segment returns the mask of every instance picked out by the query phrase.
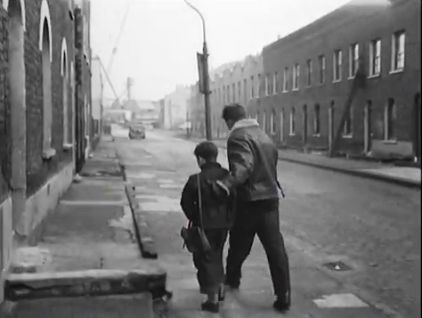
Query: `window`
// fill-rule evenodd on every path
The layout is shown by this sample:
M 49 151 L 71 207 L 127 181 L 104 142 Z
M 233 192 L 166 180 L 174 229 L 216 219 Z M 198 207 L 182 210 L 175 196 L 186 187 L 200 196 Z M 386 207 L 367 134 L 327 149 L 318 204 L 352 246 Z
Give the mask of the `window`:
M 226 102 L 226 88 L 227 87 L 223 86 L 222 91 L 222 104 L 225 104 Z
M 295 108 L 293 107 L 291 108 L 290 117 L 290 125 L 289 130 L 290 128 L 289 134 L 291 135 L 295 135 Z
M 265 96 L 268 96 L 269 94 L 270 89 L 269 87 L 269 83 L 268 76 L 269 75 L 265 76 L 265 84 L 264 82 L 265 88 L 264 88 L 265 90 Z
M 287 66 L 285 69 L 284 67 L 283 76 L 283 92 L 287 92 L 288 90 L 288 78 L 289 74 Z
M 385 105 L 384 118 L 384 139 L 387 140 L 394 140 L 396 136 L 395 135 L 395 130 L 396 110 L 395 103 L 394 99 L 390 98 L 389 98 L 386 107 Z
M 314 120 L 313 125 L 314 131 L 314 135 L 319 135 L 320 133 L 320 105 L 318 104 L 317 103 L 314 107 Z
M 342 51 L 340 50 L 336 50 L 335 52 L 334 50 L 333 69 L 333 80 L 334 82 L 339 81 L 341 80 L 342 74 Z
M 270 117 L 270 129 L 271 135 L 275 135 L 277 130 L 275 117 L 276 115 L 275 110 L 272 110 Z
M 273 94 L 275 95 L 277 94 L 278 86 L 278 74 L 279 73 L 275 72 L 273 78 Z
M 307 86 L 311 86 L 312 84 L 312 60 L 310 59 L 308 59 L 306 64 L 307 66 Z
M 370 58 L 369 65 L 370 69 L 369 72 L 370 76 L 375 76 L 380 74 L 381 70 L 381 40 L 379 39 L 375 39 L 370 42 L 370 49 L 369 54 Z
M 299 82 L 300 70 L 300 66 L 299 64 L 295 64 L 293 70 L 293 90 L 298 90 L 299 88 Z
M 319 83 L 321 84 L 325 83 L 325 76 L 326 64 L 326 60 L 324 55 L 320 55 L 318 58 L 319 66 Z
M 392 41 L 392 63 L 391 70 L 394 71 L 399 71 L 404 69 L 405 55 L 405 35 L 404 31 L 398 31 L 393 34 Z
M 352 117 L 353 109 L 351 105 L 350 107 L 346 116 L 346 117 L 343 128 L 343 137 L 351 137 L 352 135 Z
M 359 58 L 359 44 L 355 43 L 351 45 L 349 49 L 349 77 L 352 78 L 355 76 L 358 68 Z
M 251 76 L 250 81 L 251 85 L 250 83 L 250 97 L 251 99 L 255 98 L 254 89 L 255 85 L 254 80 L 254 76 Z
M 260 86 L 261 82 L 260 84 L 261 80 L 261 74 L 258 74 L 257 77 L 257 88 L 256 97 L 259 98 L 260 96 L 260 90 L 261 84 Z

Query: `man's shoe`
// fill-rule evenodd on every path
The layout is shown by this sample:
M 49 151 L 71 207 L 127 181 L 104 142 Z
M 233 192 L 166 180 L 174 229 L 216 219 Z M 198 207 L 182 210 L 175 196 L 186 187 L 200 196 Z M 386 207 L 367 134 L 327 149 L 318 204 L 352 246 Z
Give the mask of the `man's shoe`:
M 201 304 L 201 310 L 203 311 L 207 311 L 213 313 L 218 313 L 219 311 L 219 303 L 215 303 L 207 301 L 205 301 L 205 302 Z
M 280 298 L 276 298 L 278 299 L 273 303 L 273 308 L 278 311 L 282 313 L 283 313 L 287 312 L 290 308 L 290 303 Z
M 240 281 L 238 280 L 234 280 L 226 277 L 225 280 L 225 281 L 224 285 L 229 287 L 231 289 L 235 290 L 239 289 L 240 283 Z

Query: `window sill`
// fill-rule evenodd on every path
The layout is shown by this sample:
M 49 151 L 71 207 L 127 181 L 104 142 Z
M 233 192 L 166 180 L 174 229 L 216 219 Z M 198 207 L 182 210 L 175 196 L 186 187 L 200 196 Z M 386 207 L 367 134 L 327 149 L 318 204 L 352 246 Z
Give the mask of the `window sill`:
M 295 88 L 293 89 L 291 90 L 293 91 L 299 91 L 299 88 Z
M 69 151 L 73 149 L 73 144 L 69 143 L 64 143 L 63 145 L 63 149 L 65 152 Z
M 43 150 L 42 155 L 42 159 L 45 160 L 49 160 L 53 158 L 56 154 L 56 150 L 52 148 L 48 148 L 48 149 Z
M 290 91 L 286 90 L 283 90 L 282 93 L 288 93 Z
M 355 77 L 355 75 L 351 76 L 350 76 L 346 79 L 350 80 L 353 80 Z
M 339 80 L 333 80 L 332 83 L 340 83 L 341 81 L 341 79 L 337 79 Z
M 400 69 L 394 70 L 390 70 L 389 74 L 395 74 L 402 73 L 404 70 L 404 68 Z
M 289 135 L 291 137 L 297 135 L 294 133 L 289 133 L 288 137 Z
M 368 79 L 377 78 L 381 77 L 381 73 L 376 73 L 378 74 L 374 74 L 370 75 L 367 77 Z
M 321 137 L 320 133 L 316 133 L 318 134 L 314 134 L 311 136 L 316 137 L 318 138 Z
M 347 139 L 352 139 L 353 137 L 353 135 L 351 134 L 347 135 L 342 135 L 342 138 Z

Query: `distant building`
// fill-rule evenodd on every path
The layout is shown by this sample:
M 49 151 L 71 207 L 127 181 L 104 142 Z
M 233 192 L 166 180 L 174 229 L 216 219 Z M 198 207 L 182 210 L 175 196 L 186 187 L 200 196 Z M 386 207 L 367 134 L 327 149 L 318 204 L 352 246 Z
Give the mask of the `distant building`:
M 210 95 L 212 131 L 213 138 L 222 138 L 227 136 L 227 128 L 221 117 L 223 106 L 235 102 L 241 104 L 248 108 L 253 107 L 259 91 L 258 86 L 262 70 L 262 60 L 260 55 L 256 56 L 247 56 L 243 61 L 228 63 L 223 65 L 210 72 L 211 84 L 210 82 L 211 97 Z M 205 130 L 205 116 L 204 99 L 203 95 L 199 93 L 198 85 L 191 86 L 190 110 L 192 125 L 192 134 L 203 137 Z
M 190 95 L 190 91 L 189 87 L 178 85 L 174 91 L 166 95 L 164 98 L 162 113 L 161 117 L 162 119 L 162 127 L 166 129 L 175 129 L 184 124 L 187 118 L 188 102 Z
M 260 82 L 259 97 L 250 111 L 253 116 L 257 116 L 261 124 L 278 145 L 301 149 L 306 148 L 328 150 L 333 146 L 336 132 L 340 130 L 338 152 L 347 154 L 389 158 L 420 156 L 420 112 L 421 64 L 420 1 L 391 0 L 367 1 L 354 0 L 303 28 L 265 47 L 262 52 L 263 70 Z M 351 95 L 353 83 L 359 64 L 365 76 L 364 85 Z M 350 112 L 345 115 L 344 127 L 339 127 L 348 97 L 352 100 Z

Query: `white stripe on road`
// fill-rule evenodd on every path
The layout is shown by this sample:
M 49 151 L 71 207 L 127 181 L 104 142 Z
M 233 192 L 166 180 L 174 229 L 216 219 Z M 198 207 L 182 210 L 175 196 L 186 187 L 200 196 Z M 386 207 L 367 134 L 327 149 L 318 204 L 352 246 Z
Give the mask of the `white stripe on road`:
M 323 308 L 359 308 L 370 307 L 366 303 L 353 294 L 349 293 L 345 293 L 341 294 L 324 295 L 319 299 L 314 299 L 313 301 L 318 307 Z

